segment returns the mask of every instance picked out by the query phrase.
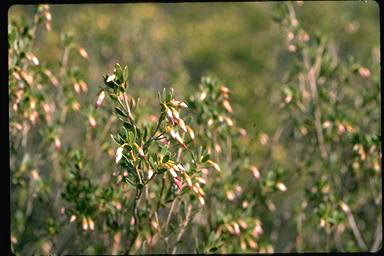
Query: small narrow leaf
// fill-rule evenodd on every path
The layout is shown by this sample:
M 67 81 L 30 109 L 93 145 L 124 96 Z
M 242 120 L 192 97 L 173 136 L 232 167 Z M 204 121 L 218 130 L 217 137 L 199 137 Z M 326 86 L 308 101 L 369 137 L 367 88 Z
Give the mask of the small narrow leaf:
M 127 114 L 126 114 L 121 110 L 119 108 L 115 107 L 115 111 L 120 115 L 125 116 L 123 117 L 127 117 Z

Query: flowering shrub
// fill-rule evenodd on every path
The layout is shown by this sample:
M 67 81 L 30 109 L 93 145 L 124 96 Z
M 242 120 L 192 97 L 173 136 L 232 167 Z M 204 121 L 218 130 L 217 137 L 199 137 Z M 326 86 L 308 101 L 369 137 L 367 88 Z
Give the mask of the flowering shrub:
M 167 87 L 157 92 L 144 93 L 140 88 L 154 82 L 150 79 L 140 79 L 140 74 L 149 72 L 139 65 L 134 67 L 115 64 L 113 71 L 99 77 L 99 87 L 90 85 L 87 69 L 91 57 L 71 32 L 63 32 L 57 46 L 60 56 L 44 60 L 34 43 L 42 33 L 49 34 L 52 30 L 52 16 L 48 5 L 38 5 L 32 24 L 22 18 L 20 22 L 11 21 L 8 28 L 9 59 L 9 109 L 11 205 L 11 248 L 14 253 L 61 254 L 236 253 L 270 253 L 277 251 L 375 251 L 380 247 L 381 209 L 381 173 L 380 98 L 379 61 L 363 66 L 353 58 L 341 59 L 331 38 L 307 31 L 296 16 L 295 6 L 290 3 L 277 4 L 275 19 L 285 37 L 283 57 L 290 63 L 279 84 L 276 108 L 282 119 L 274 133 L 240 126 L 238 106 L 232 100 L 236 86 L 222 81 L 213 75 L 205 76 L 188 93 Z M 274 157 L 279 146 L 286 148 L 289 162 Z M 289 237 L 286 248 L 279 244 L 285 232 Z M 139 55 L 147 56 L 146 50 L 138 47 Z M 353 87 L 360 83 L 366 90 L 360 91 Z M 171 65 L 173 70 L 184 70 L 182 66 Z M 164 85 L 166 78 L 156 73 Z

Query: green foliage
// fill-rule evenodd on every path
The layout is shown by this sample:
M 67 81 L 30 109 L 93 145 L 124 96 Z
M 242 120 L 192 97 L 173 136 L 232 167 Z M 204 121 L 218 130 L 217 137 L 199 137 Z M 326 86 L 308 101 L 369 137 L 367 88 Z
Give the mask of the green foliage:
M 306 3 L 185 4 L 111 5 L 63 7 L 43 5 L 22 8 L 18 6 L 11 9 L 8 29 L 10 170 L 11 198 L 11 247 L 14 254 L 104 254 L 288 252 L 329 251 L 376 251 L 382 243 L 380 236 L 382 199 L 381 194 L 380 70 L 378 54 L 378 37 L 370 37 L 364 49 L 350 38 L 361 40 L 356 34 L 370 35 L 378 25 L 367 10 L 374 10 L 373 5 Z M 330 6 L 336 9 L 318 19 L 318 9 L 327 10 Z M 334 21 L 335 32 L 330 31 L 330 20 Z M 33 12 L 33 20 L 25 18 Z M 62 33 L 56 33 L 60 24 Z

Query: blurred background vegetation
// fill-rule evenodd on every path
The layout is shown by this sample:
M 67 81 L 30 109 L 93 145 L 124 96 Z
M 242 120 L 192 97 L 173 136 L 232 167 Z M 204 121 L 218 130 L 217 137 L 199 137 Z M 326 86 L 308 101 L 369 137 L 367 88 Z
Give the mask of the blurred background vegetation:
M 262 132 L 271 135 L 281 124 L 282 117 L 278 107 L 284 74 L 292 62 L 292 55 L 287 50 L 286 35 L 274 20 L 277 10 L 276 3 L 268 2 L 246 2 L 236 3 L 103 4 L 50 5 L 52 16 L 52 32 L 47 32 L 40 28 L 37 32 L 35 44 L 36 55 L 41 62 L 55 63 L 60 53 L 59 45 L 61 33 L 70 33 L 79 44 L 88 51 L 89 61 L 75 54 L 71 58 L 89 86 L 89 94 L 82 97 L 80 104 L 93 104 L 97 93 L 103 82 L 102 75 L 112 70 L 116 62 L 129 67 L 133 95 L 142 97 L 143 105 L 149 109 L 157 107 L 156 91 L 164 87 L 168 88 L 173 87 L 177 96 L 190 95 L 196 90 L 201 77 L 206 74 L 219 77 L 231 91 L 232 106 L 236 114 L 235 120 L 248 131 L 249 139 L 255 142 L 250 150 L 254 153 L 254 163 L 262 160 L 265 153 L 258 141 Z M 378 4 L 372 1 L 327 2 L 305 2 L 301 4 L 295 4 L 297 18 L 308 34 L 322 33 L 326 35 L 336 47 L 340 59 L 345 61 L 350 54 L 364 66 L 370 68 L 373 63 L 379 62 L 380 40 Z M 293 238 L 289 229 L 284 229 L 285 221 L 289 219 L 293 207 L 300 203 L 298 194 L 292 191 L 288 202 L 281 198 L 274 203 L 279 206 L 274 216 L 283 230 L 275 244 L 275 251 L 285 251 Z M 274 149 L 272 156 L 273 160 L 288 168 L 295 151 L 280 143 Z M 37 7 L 26 5 L 15 5 L 10 8 L 8 21 L 16 20 L 22 16 L 32 20 Z M 82 140 L 84 132 L 77 126 L 75 119 L 67 121 L 69 135 L 63 138 L 63 142 Z M 365 90 L 360 85 L 356 84 L 355 90 Z M 302 191 L 301 187 L 296 187 L 295 191 Z

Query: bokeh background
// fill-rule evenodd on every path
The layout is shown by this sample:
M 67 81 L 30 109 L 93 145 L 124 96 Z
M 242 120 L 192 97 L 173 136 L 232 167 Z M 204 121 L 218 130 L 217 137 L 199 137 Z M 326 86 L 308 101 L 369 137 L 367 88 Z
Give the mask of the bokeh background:
M 219 77 L 231 91 L 231 100 L 237 123 L 248 131 L 249 139 L 257 141 L 261 133 L 272 134 L 280 124 L 281 118 L 278 106 L 284 73 L 292 60 L 291 54 L 287 50 L 286 35 L 274 20 L 276 12 L 276 2 L 244 2 L 242 3 L 212 3 L 84 4 L 50 5 L 52 16 L 52 33 L 38 29 L 34 47 L 38 50 L 34 52 L 41 62 L 56 63 L 60 52 L 59 46 L 61 33 L 71 33 L 75 41 L 88 52 L 89 61 L 75 54 L 71 58 L 78 66 L 80 72 L 89 86 L 89 95 L 96 95 L 103 82 L 102 75 L 112 71 L 115 64 L 127 65 L 129 69 L 133 95 L 142 97 L 146 107 L 157 109 L 156 92 L 164 87 L 174 88 L 177 96 L 190 95 L 195 91 L 202 75 L 211 75 Z M 297 18 L 309 34 L 323 33 L 335 44 L 340 59 L 345 59 L 352 54 L 364 67 L 379 61 L 380 42 L 379 5 L 373 1 L 323 2 L 305 2 L 295 6 Z M 279 205 L 275 217 L 283 228 L 284 221 L 290 218 L 290 210 L 299 201 L 301 188 L 299 186 L 289 193 L 289 200 L 278 198 L 275 205 Z M 37 7 L 26 5 L 14 5 L 9 9 L 8 20 L 18 19 L 22 16 L 32 20 Z M 272 159 L 289 168 L 293 152 L 282 143 L 274 148 Z M 286 229 L 282 228 L 275 245 L 275 251 L 289 251 L 292 238 L 288 225 Z M 83 133 L 74 121 L 68 121 L 68 136 L 64 137 L 62 142 L 82 140 Z M 255 162 L 263 158 L 260 142 L 254 144 L 253 149 Z M 83 96 L 81 104 L 93 103 L 95 97 Z M 355 90 L 364 90 L 357 84 Z

